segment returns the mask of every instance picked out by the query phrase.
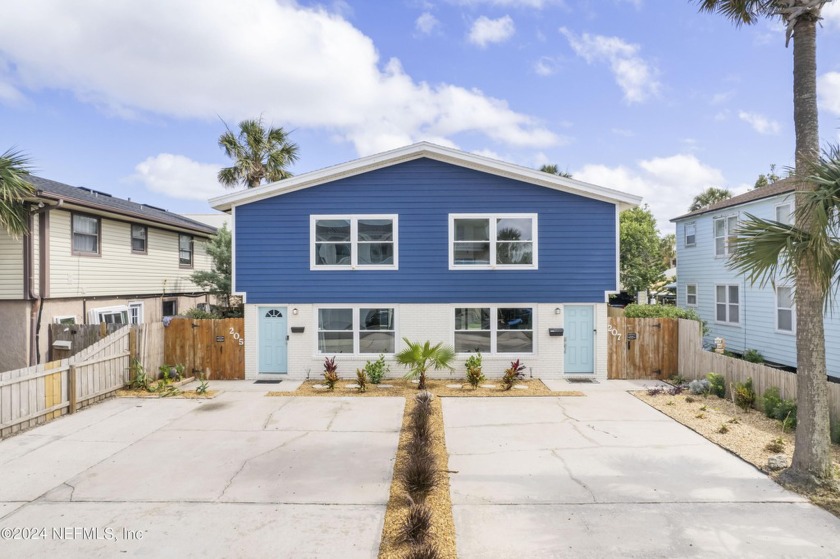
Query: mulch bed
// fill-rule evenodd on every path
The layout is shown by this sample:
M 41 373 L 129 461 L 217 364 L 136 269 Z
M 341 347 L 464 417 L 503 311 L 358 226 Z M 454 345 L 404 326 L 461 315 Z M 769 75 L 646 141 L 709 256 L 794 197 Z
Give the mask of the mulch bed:
M 436 396 L 453 397 L 523 397 L 546 396 L 586 396 L 580 391 L 552 391 L 538 379 L 530 379 L 517 384 L 528 389 L 519 389 L 503 390 L 501 380 L 488 380 L 482 385 L 496 385 L 494 389 L 481 387 L 474 389 L 460 379 L 427 379 L 427 390 Z M 273 397 L 306 396 L 327 396 L 331 397 L 342 396 L 375 397 L 406 397 L 413 398 L 418 392 L 417 385 L 408 379 L 383 379 L 382 385 L 391 385 L 391 388 L 384 388 L 368 383 L 366 392 L 359 392 L 358 388 L 347 386 L 355 384 L 354 379 L 341 379 L 333 391 L 315 388 L 316 385 L 322 385 L 323 381 L 315 380 L 305 381 L 297 390 L 290 392 L 269 391 L 266 395 Z M 450 388 L 446 386 L 460 384 L 465 388 Z

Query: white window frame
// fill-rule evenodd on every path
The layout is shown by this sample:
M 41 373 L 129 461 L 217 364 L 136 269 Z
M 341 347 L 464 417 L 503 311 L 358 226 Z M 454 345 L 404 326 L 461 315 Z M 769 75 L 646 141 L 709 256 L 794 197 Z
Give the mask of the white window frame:
M 712 233 L 713 241 L 713 251 L 716 258 L 727 258 L 730 254 L 730 239 L 735 236 L 731 230 L 730 225 L 730 221 L 734 219 L 735 221 L 735 227 L 737 230 L 739 219 L 738 213 L 713 218 L 712 223 L 713 229 Z M 717 222 L 722 220 L 724 223 L 724 235 L 720 237 L 717 234 Z M 723 253 L 719 254 L 717 250 L 717 239 L 723 238 Z
M 774 220 L 780 223 L 785 223 L 780 221 L 779 220 L 779 210 L 784 207 L 788 207 L 788 225 L 793 225 L 794 221 L 793 208 L 793 204 L 791 201 L 787 201 L 775 205 L 774 210 Z
M 796 308 L 794 296 L 794 290 L 792 286 L 786 285 L 780 285 L 775 287 L 774 291 L 775 305 L 775 312 L 776 332 L 781 334 L 792 335 L 796 334 Z M 791 330 L 780 329 L 779 325 L 779 311 L 786 310 L 791 311 Z M 791 307 L 779 307 L 779 297 L 778 293 L 779 289 L 789 289 L 791 293 Z
M 59 315 L 53 317 L 53 324 L 62 324 L 64 320 L 72 319 L 74 322 L 68 324 L 76 325 L 78 323 L 76 315 Z
M 696 245 L 696 233 L 697 229 L 695 221 L 685 223 L 684 228 L 684 245 L 686 248 L 695 247 Z M 694 238 L 694 242 L 689 243 L 688 238 L 689 237 L 688 233 L 690 227 L 693 231 L 691 236 Z
M 129 323 L 133 325 L 138 325 L 144 323 L 144 303 L 141 301 L 136 301 L 134 302 L 129 302 L 128 307 Z
M 319 214 L 310 216 L 310 270 L 314 271 L 357 270 L 399 270 L 399 231 L 398 214 Z M 379 265 L 372 265 L 358 264 L 358 221 L 367 219 L 384 220 L 391 220 L 393 225 L 393 249 L 394 253 L 393 264 Z M 316 224 L 317 220 L 349 220 L 351 228 L 350 240 L 351 248 L 351 263 L 339 265 L 317 265 L 316 236 Z
M 490 309 L 490 343 L 491 351 L 482 355 L 501 356 L 509 356 L 514 357 L 519 355 L 532 356 L 538 353 L 537 345 L 538 341 L 538 319 L 537 314 L 538 308 L 536 304 L 530 303 L 497 304 L 493 305 L 468 303 L 470 304 L 450 304 L 450 334 L 449 341 L 453 350 L 455 346 L 455 333 L 469 331 L 469 330 L 455 330 L 455 309 Z M 530 309 L 532 316 L 532 349 L 530 353 L 520 352 L 510 352 L 498 353 L 497 348 L 497 336 L 499 331 L 497 321 L 498 309 Z M 473 352 L 456 352 L 457 356 L 466 356 L 473 355 Z
M 736 327 L 741 327 L 740 315 L 742 294 L 741 291 L 741 286 L 737 284 L 715 284 L 715 322 L 721 324 Z M 717 309 L 719 304 L 724 304 L 726 308 L 726 320 L 718 320 Z M 738 303 L 736 304 L 730 303 L 730 290 L 733 286 L 738 289 Z M 718 287 L 724 287 L 726 297 L 725 301 L 720 301 L 718 298 Z M 731 306 L 737 305 L 737 321 L 732 321 Z
M 492 270 L 496 269 L 507 270 L 538 270 L 538 242 L 539 236 L 538 213 L 498 213 L 494 214 L 482 213 L 458 213 L 449 215 L 449 270 Z M 531 219 L 532 223 L 532 264 L 496 264 L 497 229 L 497 219 Z M 487 219 L 490 223 L 489 232 L 490 256 L 490 265 L 478 264 L 456 264 L 454 259 L 455 229 L 454 223 L 456 219 Z
M 321 357 L 338 355 L 345 356 L 370 358 L 370 356 L 378 356 L 380 352 L 374 353 L 361 353 L 360 348 L 361 320 L 360 314 L 362 309 L 389 309 L 393 311 L 394 352 L 381 352 L 385 355 L 393 357 L 399 349 L 400 338 L 399 333 L 399 307 L 394 304 L 371 303 L 367 304 L 346 305 L 338 304 L 326 304 L 315 307 L 313 319 L 315 340 L 314 345 L 316 357 Z M 352 309 L 353 353 L 345 353 L 321 352 L 319 345 L 319 310 L 337 310 L 340 309 Z
M 686 286 L 686 306 L 691 307 L 698 307 L 698 285 L 695 283 L 687 283 Z M 689 298 L 691 295 L 689 292 L 690 288 L 694 288 L 693 298 L 694 296 L 694 302 L 692 303 Z
M 105 322 L 102 317 L 105 315 L 120 315 L 126 320 L 118 323 L 127 325 L 130 324 L 129 319 L 129 311 L 128 306 L 124 305 L 118 306 L 90 309 L 89 316 L 90 324 L 98 324 Z

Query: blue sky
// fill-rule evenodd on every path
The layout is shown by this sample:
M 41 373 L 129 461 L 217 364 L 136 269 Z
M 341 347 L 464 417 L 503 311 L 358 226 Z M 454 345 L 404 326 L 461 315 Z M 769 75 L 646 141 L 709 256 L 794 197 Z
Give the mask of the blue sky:
M 0 151 L 15 146 L 31 155 L 38 175 L 71 184 L 90 187 L 184 213 L 209 212 L 207 198 L 226 192 L 215 180 L 217 170 L 228 163 L 216 142 L 226 123 L 262 115 L 266 122 L 286 127 L 300 146 L 300 160 L 292 170 L 299 174 L 424 139 L 531 167 L 553 162 L 579 179 L 645 196 L 664 232 L 673 229 L 667 220 L 684 212 L 694 194 L 709 186 L 725 186 L 740 193 L 774 162 L 780 169 L 793 163 L 792 49 L 785 49 L 783 26 L 774 20 L 739 29 L 718 15 L 700 14 L 689 0 L 422 0 L 319 2 L 272 0 L 152 0 L 144 2 L 29 0 L 5 5 L 0 32 Z M 825 143 L 840 140 L 840 4 L 836 0 L 827 6 L 818 42 L 821 137 Z

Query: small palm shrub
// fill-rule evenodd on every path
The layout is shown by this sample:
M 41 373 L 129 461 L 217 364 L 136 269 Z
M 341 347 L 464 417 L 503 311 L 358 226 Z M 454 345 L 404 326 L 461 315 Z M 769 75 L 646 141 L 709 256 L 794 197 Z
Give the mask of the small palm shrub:
M 366 392 L 367 384 L 367 376 L 364 370 L 358 368 L 356 371 L 358 390 L 362 393 Z
M 706 376 L 706 380 L 708 380 L 710 384 L 710 392 L 720 398 L 725 398 L 726 392 L 726 385 L 724 376 L 716 373 L 708 373 Z
M 765 361 L 762 354 L 758 350 L 752 349 L 748 349 L 742 356 L 743 360 L 753 363 L 764 363 Z
M 473 389 L 477 388 L 480 383 L 485 380 L 482 370 L 482 357 L 480 352 L 476 352 L 475 354 L 470 355 L 465 364 L 466 370 L 466 379 Z
M 744 383 L 736 383 L 733 387 L 733 397 L 734 403 L 744 411 L 748 411 L 755 404 L 756 398 L 756 394 L 753 387 L 753 382 L 750 376 Z
M 390 367 L 385 361 L 384 355 L 380 354 L 377 360 L 372 362 L 367 360 L 364 370 L 372 384 L 380 384 L 382 378 L 390 372 Z
M 431 527 L 432 511 L 427 505 L 411 503 L 409 509 L 408 514 L 401 525 L 398 532 L 397 541 L 401 543 L 420 544 L 424 543 L 428 537 Z
M 432 346 L 428 340 L 423 344 L 411 341 L 407 338 L 403 338 L 406 348 L 395 355 L 396 361 L 409 369 L 406 378 L 419 378 L 418 390 L 426 390 L 426 374 L 430 369 L 439 370 L 443 369 L 454 370 L 451 364 L 455 357 L 454 349 L 441 343 Z
M 693 380 L 689 383 L 689 392 L 694 395 L 701 395 L 705 397 L 711 393 L 711 383 L 706 379 L 699 379 Z
M 331 358 L 325 358 L 324 365 L 324 371 L 323 375 L 325 383 L 329 390 L 334 390 L 335 386 L 339 380 L 338 372 L 337 371 L 338 367 L 335 361 L 335 355 Z
M 502 378 L 502 382 L 505 390 L 511 390 L 513 386 L 524 378 L 525 365 L 520 363 L 519 359 L 511 362 L 511 366 L 507 369 L 506 369 Z

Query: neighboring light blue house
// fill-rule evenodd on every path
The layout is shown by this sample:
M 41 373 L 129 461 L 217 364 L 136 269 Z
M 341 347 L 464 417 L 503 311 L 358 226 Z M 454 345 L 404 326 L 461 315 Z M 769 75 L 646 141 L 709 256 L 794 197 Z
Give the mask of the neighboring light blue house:
M 724 339 L 728 350 L 740 354 L 751 348 L 759 351 L 768 362 L 796 368 L 796 312 L 791 284 L 781 283 L 762 287 L 750 284 L 742 275 L 728 269 L 729 239 L 746 213 L 790 224 L 794 208 L 794 185 L 788 178 L 765 187 L 756 189 L 697 211 L 675 218 L 677 243 L 677 306 L 696 309 L 710 329 L 705 341 L 710 345 L 717 336 Z M 828 374 L 840 380 L 840 314 L 826 315 L 825 327 Z
M 463 360 L 476 349 L 483 353 L 485 374 L 500 375 L 512 360 L 520 357 L 535 377 L 558 378 L 568 374 L 606 378 L 607 297 L 618 289 L 618 213 L 639 203 L 637 196 L 426 143 L 421 143 L 213 199 L 213 207 L 233 214 L 234 289 L 245 301 L 246 379 L 277 372 L 295 379 L 321 375 L 324 356 L 338 355 L 339 371 L 346 377 L 382 352 L 389 358 L 403 346 L 402 338 L 451 344 L 459 354 L 458 375 L 463 373 Z M 393 373 L 403 373 L 392 364 Z

